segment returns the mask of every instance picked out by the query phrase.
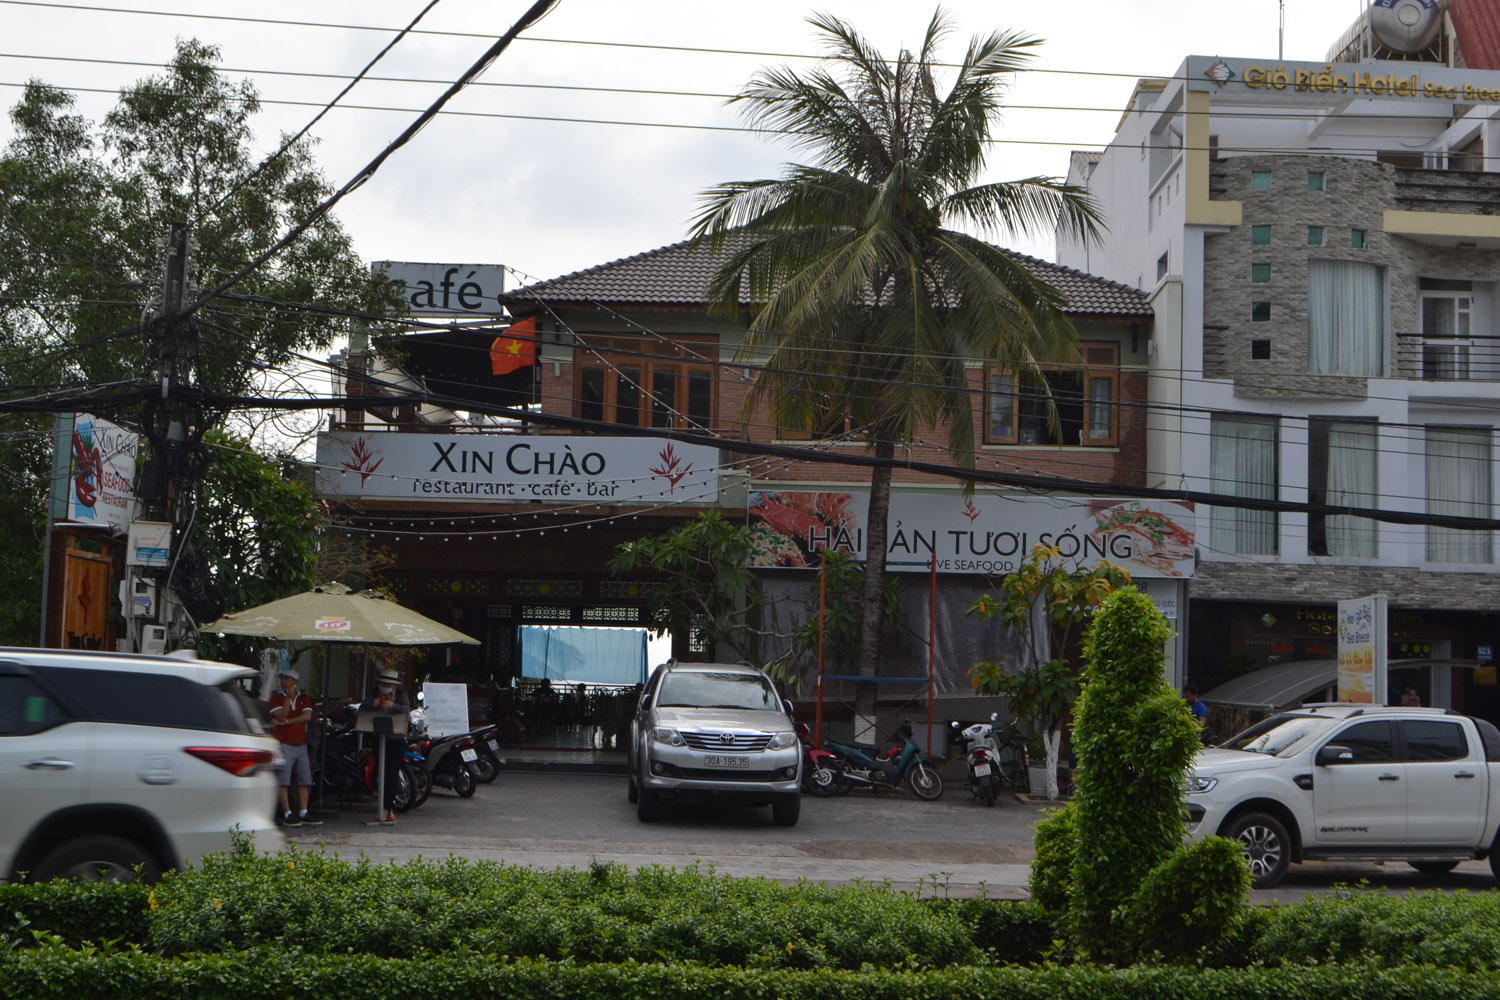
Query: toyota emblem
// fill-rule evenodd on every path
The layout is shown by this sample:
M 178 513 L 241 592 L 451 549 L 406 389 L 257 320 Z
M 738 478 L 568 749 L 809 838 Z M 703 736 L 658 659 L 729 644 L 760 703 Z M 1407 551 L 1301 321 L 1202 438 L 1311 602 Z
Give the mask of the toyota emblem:
M 721 733 L 721 742 L 727 746 L 733 745 L 735 741 L 734 733 Z

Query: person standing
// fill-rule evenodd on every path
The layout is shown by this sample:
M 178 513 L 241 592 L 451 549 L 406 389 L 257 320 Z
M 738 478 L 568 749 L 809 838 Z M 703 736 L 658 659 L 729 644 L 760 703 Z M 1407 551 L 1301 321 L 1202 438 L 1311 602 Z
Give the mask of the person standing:
M 284 762 L 280 775 L 279 794 L 283 826 L 319 825 L 322 821 L 309 817 L 307 810 L 311 780 L 311 766 L 307 743 L 307 724 L 314 717 L 313 699 L 298 690 L 299 674 L 296 668 L 284 663 L 279 672 L 279 690 L 272 694 L 268 704 L 275 738 L 279 741 Z M 290 789 L 296 789 L 296 812 L 292 811 Z
M 1197 688 L 1191 684 L 1183 688 L 1183 697 L 1188 706 L 1195 721 L 1201 729 L 1206 728 L 1208 719 L 1208 710 L 1206 705 L 1200 700 Z
M 360 706 L 360 711 L 371 711 L 392 714 L 405 714 L 409 712 L 409 702 L 405 693 L 401 688 L 399 675 L 393 667 L 382 667 L 378 673 L 376 687 Z M 377 804 L 377 814 L 383 822 L 392 824 L 396 822 L 394 812 L 390 807 L 391 798 L 394 793 L 404 755 L 406 745 L 404 736 L 394 735 L 385 737 L 384 779 L 382 784 L 385 799 Z

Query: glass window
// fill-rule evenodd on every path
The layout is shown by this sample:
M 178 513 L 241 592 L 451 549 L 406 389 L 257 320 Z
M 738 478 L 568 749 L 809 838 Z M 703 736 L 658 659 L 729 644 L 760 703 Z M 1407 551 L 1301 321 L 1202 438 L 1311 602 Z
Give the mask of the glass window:
M 1425 433 L 1426 507 L 1428 513 L 1486 518 L 1493 517 L 1491 497 L 1491 429 L 1428 426 Z M 1426 529 L 1427 559 L 1433 562 L 1487 564 L 1492 561 L 1491 532 L 1428 525 Z
M 1329 740 L 1329 744 L 1348 747 L 1353 753 L 1355 763 L 1387 763 L 1396 760 L 1394 741 L 1389 720 L 1371 720 L 1357 723 L 1337 733 Z
M 1117 443 L 1117 411 L 1119 385 L 1118 344 L 1097 342 L 1080 344 L 1085 364 L 1043 371 L 1047 391 L 1018 379 L 1014 373 L 990 370 L 986 373 L 985 426 L 986 442 L 1031 445 L 1112 446 Z
M 1265 191 L 1271 189 L 1271 171 L 1252 171 L 1252 190 L 1257 191 Z
M 1316 505 L 1374 507 L 1378 505 L 1376 496 L 1377 426 L 1372 422 L 1309 418 L 1309 503 Z M 1313 555 L 1373 558 L 1377 553 L 1377 531 L 1375 521 L 1350 515 L 1309 513 L 1308 552 Z
M 1309 171 L 1307 175 L 1307 189 L 1310 191 L 1323 191 L 1325 188 L 1325 176 L 1323 171 Z
M 1277 421 L 1275 417 L 1215 413 L 1211 422 L 1210 458 L 1212 490 L 1226 495 L 1273 501 L 1277 495 L 1278 474 L 1277 455 Z M 1277 512 L 1216 506 L 1211 509 L 1210 523 L 1213 548 L 1221 552 L 1240 554 L 1276 554 L 1278 542 Z
M 741 710 L 779 710 L 780 706 L 775 691 L 765 679 L 755 674 L 691 671 L 670 673 L 663 679 L 658 705 L 665 707 L 719 708 Z
M 1271 281 L 1271 265 L 1268 263 L 1252 263 L 1252 270 L 1251 281 L 1257 283 L 1265 283 Z
M 21 676 L 0 676 L 0 737 L 30 735 L 53 727 L 64 721 L 64 714 L 56 704 L 40 689 L 32 678 Z
M 714 371 L 704 360 L 714 348 L 706 341 L 688 341 L 681 345 L 644 339 L 580 334 L 576 351 L 580 362 L 575 397 L 575 414 L 586 419 L 637 426 L 710 428 L 714 419 Z M 690 363 L 684 356 L 694 357 Z M 642 357 L 657 354 L 663 357 Z
M 1269 245 L 1271 242 L 1271 227 L 1268 225 L 1256 225 L 1252 227 L 1252 245 Z
M 1366 235 L 1364 229 L 1351 229 L 1351 247 L 1355 249 L 1363 249 L 1366 245 Z
M 1358 262 L 1335 260 L 1311 260 L 1309 264 L 1309 371 L 1313 373 L 1352 376 L 1380 376 L 1384 371 L 1384 344 L 1383 275 L 1379 267 Z
M 1012 441 L 1016 438 L 1015 419 L 1015 377 L 1011 374 L 991 371 L 988 375 L 986 408 L 987 414 L 986 434 L 989 441 Z
M 1271 302 L 1252 302 L 1252 314 L 1251 318 L 1252 322 L 1269 322 L 1271 319 Z
M 639 408 L 643 372 L 638 368 L 625 368 L 618 370 L 615 382 L 615 413 L 614 422 L 622 424 L 637 425 L 641 423 Z
M 1471 325 L 1473 298 L 1466 282 L 1444 282 L 1444 284 L 1463 284 L 1465 288 L 1452 290 L 1424 289 L 1420 292 L 1422 325 L 1422 378 L 1433 380 L 1465 380 L 1470 377 Z
M 1407 759 L 1413 761 L 1441 761 L 1462 759 L 1468 756 L 1467 742 L 1461 725 L 1454 722 L 1435 720 L 1425 721 L 1406 721 L 1401 724 L 1406 739 Z
M 1324 244 L 1325 234 L 1324 226 L 1309 226 L 1307 229 L 1307 244 L 1310 246 L 1321 246 Z

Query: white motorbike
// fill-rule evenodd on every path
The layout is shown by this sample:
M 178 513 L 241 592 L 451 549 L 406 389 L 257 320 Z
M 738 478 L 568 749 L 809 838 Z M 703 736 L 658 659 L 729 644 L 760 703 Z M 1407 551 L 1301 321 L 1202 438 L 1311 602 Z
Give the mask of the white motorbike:
M 969 787 L 974 798 L 992 808 L 1004 788 L 1010 787 L 1023 792 L 1027 790 L 1025 744 L 1018 731 L 1002 745 L 993 727 L 998 715 L 992 715 L 990 722 L 975 723 L 962 729 L 954 721 L 955 741 L 966 748 Z

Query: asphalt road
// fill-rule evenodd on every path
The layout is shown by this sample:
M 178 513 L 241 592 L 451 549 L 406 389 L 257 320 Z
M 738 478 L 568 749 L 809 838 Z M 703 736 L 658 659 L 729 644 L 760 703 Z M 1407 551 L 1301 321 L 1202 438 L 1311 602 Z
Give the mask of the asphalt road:
M 324 850 L 349 859 L 364 855 L 380 862 L 458 856 L 545 868 L 586 867 L 597 858 L 636 867 L 655 865 L 683 868 L 702 864 L 726 875 L 841 884 L 861 880 L 928 895 L 1024 899 L 1032 847 L 1032 827 L 1043 807 L 1007 799 L 989 809 L 973 801 L 964 785 L 950 778 L 943 798 L 925 803 L 905 791 L 857 792 L 831 800 L 804 796 L 800 823 L 791 829 L 773 826 L 769 809 L 711 805 L 669 805 L 661 822 L 641 824 L 627 800 L 622 775 L 505 772 L 466 801 L 446 789 L 435 789 L 427 804 L 402 816 L 394 826 L 366 825 L 374 816 L 373 804 L 347 806 L 320 826 L 285 831 L 299 847 Z M 1425 876 L 1402 864 L 1313 863 L 1294 867 L 1277 889 L 1253 893 L 1255 902 L 1288 901 L 1358 883 L 1391 889 L 1491 890 L 1496 883 L 1486 862 L 1468 862 L 1445 876 Z

